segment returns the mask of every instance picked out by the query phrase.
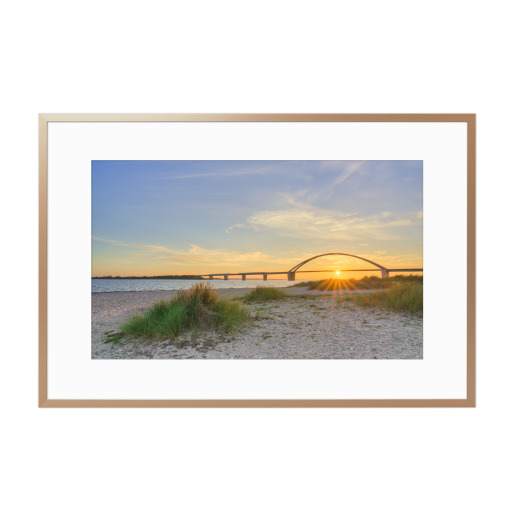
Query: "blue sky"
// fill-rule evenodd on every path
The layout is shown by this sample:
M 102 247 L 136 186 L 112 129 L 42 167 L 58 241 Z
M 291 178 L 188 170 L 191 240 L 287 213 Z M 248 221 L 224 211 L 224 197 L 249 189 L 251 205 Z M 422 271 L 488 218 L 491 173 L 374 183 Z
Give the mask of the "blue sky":
M 422 161 L 92 161 L 92 223 L 93 275 L 145 275 L 284 270 L 308 257 L 325 252 L 343 252 L 367 257 L 387 266 L 422 266 Z M 355 259 L 317 259 L 309 268 L 333 268 L 340 265 L 360 267 Z

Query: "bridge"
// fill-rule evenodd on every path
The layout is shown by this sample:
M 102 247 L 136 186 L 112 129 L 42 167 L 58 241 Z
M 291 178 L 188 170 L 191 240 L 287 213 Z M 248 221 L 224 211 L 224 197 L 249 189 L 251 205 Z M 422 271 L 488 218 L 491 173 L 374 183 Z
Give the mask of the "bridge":
M 215 277 L 221 277 L 225 280 L 232 276 L 241 276 L 242 280 L 246 280 L 247 276 L 261 275 L 266 282 L 268 275 L 287 275 L 288 281 L 295 281 L 295 276 L 297 272 L 304 273 L 320 273 L 341 272 L 372 272 L 380 269 L 382 278 L 389 277 L 390 273 L 403 272 L 422 272 L 423 268 L 396 268 L 390 269 L 363 257 L 345 253 L 325 253 L 310 258 L 301 262 L 293 267 L 289 270 L 280 272 L 267 272 L 263 271 L 259 272 L 222 273 L 197 274 L 203 277 L 207 277 L 212 280 Z M 376 268 L 364 269 L 343 269 L 335 270 L 331 269 L 325 270 L 298 270 L 304 265 L 313 260 L 326 256 L 346 256 L 358 259 L 373 265 Z

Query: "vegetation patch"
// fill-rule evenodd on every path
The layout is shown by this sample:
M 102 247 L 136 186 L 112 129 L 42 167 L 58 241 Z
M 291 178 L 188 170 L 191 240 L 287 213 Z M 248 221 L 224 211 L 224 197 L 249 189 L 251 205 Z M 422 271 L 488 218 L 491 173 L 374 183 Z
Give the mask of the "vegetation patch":
M 220 299 L 215 291 L 207 284 L 199 283 L 186 290 L 180 290 L 175 298 L 168 300 L 164 300 L 156 303 L 143 314 L 134 316 L 121 327 L 123 335 L 157 339 L 174 339 L 181 333 L 187 330 L 196 330 L 214 329 L 226 333 L 242 325 L 250 320 L 250 310 L 239 302 L 228 299 Z
M 114 344 L 121 340 L 122 336 L 123 338 L 123 333 L 115 330 L 107 332 L 103 337 L 103 341 L 104 339 L 105 343 L 110 343 Z
M 296 284 L 292 287 L 306 286 L 310 290 L 330 291 L 343 289 L 348 290 L 385 289 L 390 288 L 399 283 L 423 283 L 423 276 L 413 275 L 398 275 L 382 279 L 376 276 L 366 276 L 360 279 L 329 279 Z
M 392 286 L 384 290 L 365 294 L 348 294 L 340 298 L 341 301 L 349 300 L 360 306 L 375 307 L 387 310 L 410 313 L 419 316 L 423 316 L 423 286 L 422 282 L 406 281 L 392 283 Z
M 305 281 L 301 282 L 298 282 L 292 285 L 287 286 L 286 288 L 304 287 L 308 287 L 310 283 L 314 282 L 312 281 Z M 320 282 L 319 280 L 318 282 Z
M 250 303 L 259 302 L 265 302 L 269 301 L 278 300 L 287 297 L 286 293 L 279 289 L 278 288 L 258 286 L 243 298 L 244 302 Z

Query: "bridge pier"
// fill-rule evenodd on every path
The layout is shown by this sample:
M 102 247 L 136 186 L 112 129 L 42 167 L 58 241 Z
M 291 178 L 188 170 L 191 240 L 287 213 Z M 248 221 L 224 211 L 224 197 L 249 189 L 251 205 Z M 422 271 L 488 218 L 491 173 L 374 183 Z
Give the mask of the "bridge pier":
M 386 269 L 382 269 L 381 271 L 381 275 L 382 279 L 390 277 L 389 276 L 389 271 Z
M 263 280 L 266 281 L 267 281 L 267 274 L 263 274 Z
M 242 274 L 242 280 L 245 281 L 246 279 L 246 274 Z
M 295 281 L 295 272 L 288 272 L 288 281 Z
M 224 275 L 224 280 L 228 280 L 228 275 Z

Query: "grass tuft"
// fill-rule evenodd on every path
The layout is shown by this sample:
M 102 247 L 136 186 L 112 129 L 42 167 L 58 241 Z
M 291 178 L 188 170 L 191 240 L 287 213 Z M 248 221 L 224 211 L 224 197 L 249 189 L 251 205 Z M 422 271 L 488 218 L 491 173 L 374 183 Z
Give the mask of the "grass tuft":
M 311 281 L 304 283 L 300 283 L 291 286 L 307 286 L 308 290 L 317 290 L 326 291 L 338 289 L 384 289 L 393 287 L 396 283 L 418 283 L 422 284 L 423 280 L 423 276 L 413 275 L 398 275 L 383 279 L 376 276 L 366 276 L 360 279 L 328 279 L 315 281 Z
M 343 297 L 341 300 L 350 300 L 359 306 L 376 307 L 383 309 L 399 312 L 404 312 L 422 316 L 423 314 L 423 282 L 403 281 L 396 282 L 390 287 L 384 290 L 365 294 L 351 294 Z
M 161 339 L 169 338 L 174 339 L 185 330 L 196 329 L 217 329 L 223 332 L 228 332 L 248 321 L 251 317 L 248 309 L 238 302 L 227 299 L 220 299 L 215 291 L 207 284 L 199 283 L 186 290 L 180 290 L 172 300 L 164 300 L 156 303 L 143 314 L 134 316 L 120 328 L 124 335 Z
M 271 287 L 258 286 L 243 298 L 244 302 L 264 302 L 282 299 L 287 296 L 283 291 L 277 288 Z

